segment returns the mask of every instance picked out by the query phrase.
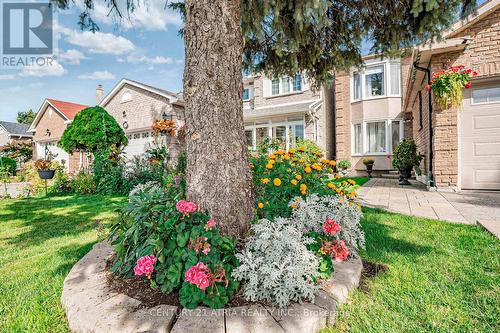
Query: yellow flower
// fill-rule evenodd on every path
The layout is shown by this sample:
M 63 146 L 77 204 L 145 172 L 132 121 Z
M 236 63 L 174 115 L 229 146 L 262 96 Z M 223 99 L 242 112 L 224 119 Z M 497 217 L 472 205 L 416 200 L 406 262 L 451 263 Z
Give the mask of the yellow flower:
M 293 185 L 297 185 L 298 183 L 299 182 L 295 179 L 292 179 L 291 182 Z
M 335 189 L 336 193 L 340 195 L 341 191 L 340 189 L 336 189 L 336 191 Z
M 274 185 L 278 187 L 280 186 L 282 182 L 281 181 L 279 178 L 275 178 L 273 181 Z
M 295 177 L 297 180 L 301 180 L 302 178 L 303 177 L 299 174 L 295 175 Z
M 354 206 L 354 202 L 350 201 L 349 204 L 350 206 Z
M 296 149 L 292 148 L 290 149 L 289 149 L 288 153 L 291 154 L 295 154 L 295 150 Z
M 267 178 L 263 178 L 262 180 L 261 178 L 261 182 L 264 184 L 267 184 L 271 181 Z
M 352 179 L 348 179 L 347 182 L 352 185 L 356 185 L 356 181 L 355 181 Z
M 291 204 L 290 206 L 292 209 L 296 209 L 298 206 L 298 204 L 294 203 L 295 204 Z
M 267 170 L 268 169 L 273 169 L 273 164 L 269 163 L 266 165 Z
M 304 170 L 305 172 L 309 174 L 310 172 L 311 174 L 312 170 L 310 166 L 306 166 Z
M 290 159 L 290 155 L 289 154 L 285 154 L 284 157 L 285 160 L 289 160 Z
M 275 154 L 271 154 L 269 158 L 271 159 L 275 159 L 276 157 L 276 155 Z
M 261 209 L 264 207 L 264 204 L 261 202 L 258 203 L 258 208 Z
M 336 179 L 340 179 L 342 177 L 338 174 L 336 174 L 335 177 Z
M 336 165 L 336 161 L 335 160 L 331 160 L 329 163 L 331 167 L 332 165 L 332 167 Z
M 268 162 L 268 164 L 270 164 L 274 165 L 276 162 L 276 160 L 270 159 Z
M 357 206 L 360 211 L 362 209 L 362 205 L 360 204 L 357 205 Z
M 278 155 L 284 155 L 285 153 L 285 151 L 281 149 L 279 151 L 278 149 L 275 153 Z
M 334 184 L 331 182 L 330 181 L 327 185 L 328 188 L 333 189 L 335 188 L 335 184 Z
M 295 156 L 292 160 L 293 162 L 297 162 L 298 160 L 297 156 L 296 158 Z
M 307 191 L 307 185 L 305 184 L 301 184 L 300 187 L 301 192 L 303 192 Z
M 305 151 L 305 147 L 299 147 L 298 150 L 300 152 L 304 152 Z
M 319 164 L 315 163 L 312 165 L 312 168 L 318 171 L 320 171 L 322 168 L 323 167 Z

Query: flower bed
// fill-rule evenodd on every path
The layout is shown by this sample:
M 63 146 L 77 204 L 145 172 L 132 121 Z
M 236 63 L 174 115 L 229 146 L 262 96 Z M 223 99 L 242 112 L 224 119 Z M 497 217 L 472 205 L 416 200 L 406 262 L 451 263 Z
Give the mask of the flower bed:
M 285 308 L 295 302 L 312 301 L 319 290 L 323 280 L 329 280 L 334 272 L 334 263 L 358 257 L 358 249 L 364 247 L 364 236 L 359 224 L 361 216 L 360 207 L 353 202 L 357 185 L 353 180 L 336 181 L 340 176 L 334 173 L 336 162 L 324 158 L 318 149 L 308 149 L 301 146 L 290 150 L 277 150 L 269 154 L 265 149 L 251 157 L 251 167 L 256 196 L 256 217 L 252 224 L 250 237 L 240 244 L 233 239 L 219 233 L 217 223 L 194 203 L 186 200 L 181 170 L 176 171 L 175 177 L 166 177 L 166 183 L 151 182 L 138 186 L 131 192 L 120 221 L 113 226 L 110 238 L 115 248 L 116 255 L 111 270 L 122 277 L 139 276 L 149 281 L 150 287 L 168 294 L 179 294 L 179 303 L 186 308 L 193 309 L 200 305 L 216 308 L 224 308 L 238 291 L 249 302 L 265 302 Z

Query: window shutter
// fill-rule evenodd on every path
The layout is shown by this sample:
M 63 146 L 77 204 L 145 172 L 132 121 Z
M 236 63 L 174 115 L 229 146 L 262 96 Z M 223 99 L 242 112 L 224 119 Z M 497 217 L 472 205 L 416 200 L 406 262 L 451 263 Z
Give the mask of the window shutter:
M 271 94 L 271 80 L 264 78 L 263 81 L 263 97 L 269 97 Z

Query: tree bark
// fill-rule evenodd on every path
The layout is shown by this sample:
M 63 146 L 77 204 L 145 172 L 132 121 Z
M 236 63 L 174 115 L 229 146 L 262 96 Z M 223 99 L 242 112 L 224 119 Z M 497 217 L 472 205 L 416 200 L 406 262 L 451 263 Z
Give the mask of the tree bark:
M 207 210 L 216 221 L 222 233 L 231 236 L 241 238 L 245 235 L 253 215 L 253 195 L 247 148 L 245 144 L 242 104 L 242 62 L 243 40 L 241 29 L 241 0 L 185 0 L 186 18 L 184 30 L 185 55 L 184 85 L 186 132 L 187 171 L 187 198 L 199 204 L 201 208 Z

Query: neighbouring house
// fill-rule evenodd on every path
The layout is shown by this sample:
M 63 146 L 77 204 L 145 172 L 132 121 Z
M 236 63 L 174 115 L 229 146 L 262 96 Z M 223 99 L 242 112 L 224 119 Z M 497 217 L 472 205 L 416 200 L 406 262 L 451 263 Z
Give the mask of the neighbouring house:
M 4 121 L 0 121 L 0 147 L 13 142 L 14 141 L 22 141 L 31 140 L 33 136 L 32 133 L 28 132 L 30 125 Z
M 349 71 L 341 71 L 335 74 L 335 83 L 331 89 L 334 97 L 332 102 L 334 111 L 333 128 L 334 139 L 332 155 L 338 160 L 349 160 L 352 164 L 352 175 L 367 175 L 362 160 L 367 157 L 373 158 L 375 162 L 373 169 L 375 175 L 385 174 L 392 169 L 392 153 L 395 146 L 405 137 L 412 137 L 411 119 L 403 112 L 402 101 L 411 63 L 411 58 L 383 59 L 374 55 L 363 57 L 364 63 L 361 68 L 354 68 Z
M 74 118 L 79 111 L 89 107 L 90 106 L 52 99 L 45 99 L 28 131 L 33 133 L 33 140 L 35 144 L 34 154 L 33 155 L 34 159 L 39 159 L 46 158 L 49 153 L 53 156 L 55 160 L 63 163 L 67 172 L 76 172 L 85 164 L 86 158 L 85 153 L 81 152 L 75 152 L 70 155 L 57 145 L 64 131 Z
M 136 156 L 143 154 L 149 149 L 155 147 L 155 139 L 153 138 L 152 125 L 155 120 L 167 119 L 175 121 L 178 128 L 184 125 L 184 103 L 181 94 L 178 94 L 142 83 L 128 79 L 123 79 L 104 97 L 103 87 L 99 85 L 96 90 L 96 97 L 98 105 L 104 108 L 107 112 L 113 116 L 124 130 L 129 140 L 128 144 L 124 149 L 124 155 L 129 160 Z M 164 137 L 169 150 L 169 158 L 175 159 L 180 151 L 180 146 L 177 138 L 168 138 Z
M 418 46 L 413 53 L 411 75 L 404 97 L 404 110 L 413 120 L 413 136 L 424 158 L 421 165 L 424 175 L 419 179 L 442 190 L 483 189 L 500 190 L 500 0 L 490 0 L 479 7 L 476 14 L 470 16 L 467 20 L 458 22 L 446 33 L 443 41 Z M 429 76 L 443 69 L 458 65 L 462 65 L 479 73 L 472 81 L 472 89 L 463 89 L 463 101 L 461 109 L 440 109 L 432 100 L 432 95 L 425 90 Z
M 327 152 L 328 156 L 332 155 L 332 121 L 333 113 L 330 108 L 330 104 L 325 102 L 324 93 L 331 93 L 326 89 L 320 89 L 316 91 L 311 88 L 308 80 L 304 75 L 298 74 L 292 77 L 271 78 L 258 74 L 245 77 L 243 83 L 243 114 L 247 144 L 250 149 L 254 149 L 267 138 L 278 140 L 285 149 L 295 145 L 299 139 L 308 139 L 314 141 Z

